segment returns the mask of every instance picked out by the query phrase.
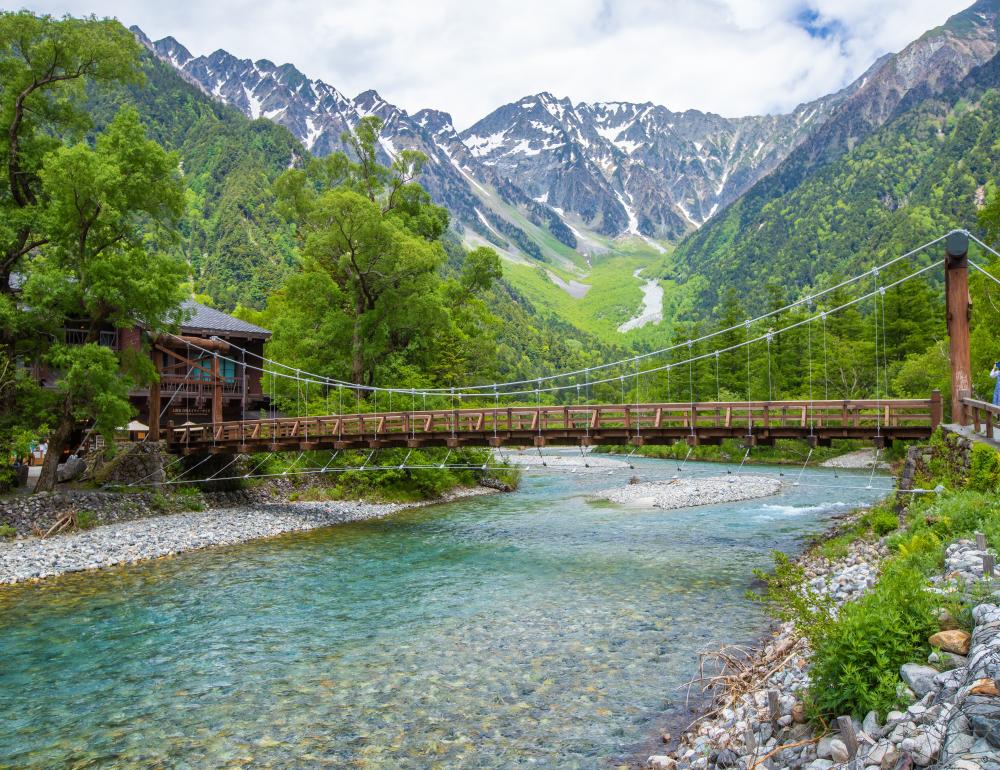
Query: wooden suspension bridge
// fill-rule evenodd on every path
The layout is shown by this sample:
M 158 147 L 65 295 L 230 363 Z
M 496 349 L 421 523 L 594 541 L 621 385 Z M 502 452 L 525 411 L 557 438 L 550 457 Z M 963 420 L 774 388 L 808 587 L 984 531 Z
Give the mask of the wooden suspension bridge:
M 776 439 L 804 439 L 812 446 L 827 445 L 838 439 L 869 440 L 882 447 L 896 440 L 926 440 L 943 420 L 943 403 L 936 391 L 924 399 L 894 399 L 664 403 L 549 405 L 398 411 L 231 421 L 153 427 L 156 436 L 164 435 L 170 451 L 186 455 L 325 450 L 376 450 L 381 448 L 629 445 L 684 443 L 694 446 L 736 439 L 748 446 L 773 444 Z M 963 426 L 990 410 L 971 400 L 969 333 L 971 306 L 968 288 L 968 233 L 955 230 L 945 238 L 945 285 L 952 379 L 951 419 Z
M 746 445 L 772 445 L 777 438 L 801 438 L 813 445 L 829 445 L 834 439 L 870 439 L 883 446 L 895 440 L 926 439 L 942 420 L 942 399 L 937 391 L 929 399 L 679 403 L 481 408 L 375 413 L 237 421 L 167 428 L 167 441 L 172 450 L 186 454 L 210 452 L 247 454 L 261 452 L 479 446 L 632 445 L 686 443 L 693 445 L 717 444 L 726 439 L 738 439 Z

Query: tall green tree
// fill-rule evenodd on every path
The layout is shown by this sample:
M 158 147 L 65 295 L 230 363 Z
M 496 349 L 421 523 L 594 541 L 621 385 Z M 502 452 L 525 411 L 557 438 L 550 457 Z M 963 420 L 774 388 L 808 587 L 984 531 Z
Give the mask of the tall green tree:
M 102 328 L 129 329 L 141 326 L 152 333 L 179 321 L 186 266 L 159 246 L 179 221 L 184 209 L 184 192 L 176 157 L 147 137 L 135 111 L 125 108 L 93 145 L 84 142 L 62 147 L 47 157 L 39 175 L 48 203 L 39 220 L 47 242 L 32 260 L 22 292 L 25 307 L 40 327 L 46 318 L 49 327 L 74 324 L 85 331 L 84 345 L 68 345 L 55 333 L 56 341 L 43 357 L 56 374 L 49 448 L 36 489 L 52 489 L 57 462 L 79 420 L 90 420 L 104 434 L 127 421 L 131 411 L 127 393 L 130 383 L 148 381 L 154 376 L 148 358 L 124 352 L 121 357 L 99 345 Z
M 136 62 L 140 48 L 132 35 L 114 20 L 39 17 L 28 12 L 0 13 L 0 122 L 5 140 L 0 143 L 0 161 L 4 170 L 0 193 L 0 296 L 6 302 L 3 320 L 8 330 L 15 317 L 12 307 L 10 278 L 26 258 L 50 240 L 40 223 L 47 202 L 40 178 L 45 156 L 60 146 L 61 137 L 80 135 L 91 125 L 82 104 L 86 82 L 133 81 L 139 77 Z
M 60 318 L 38 312 L 28 313 L 17 297 L 18 290 L 54 237 L 48 230 L 51 199 L 42 179 L 46 159 L 66 141 L 79 140 L 91 125 L 84 104 L 86 83 L 135 83 L 141 78 L 135 66 L 139 47 L 133 36 L 118 23 L 110 20 L 59 18 L 22 13 L 1 12 L 0 19 L 0 172 L 0 343 L 5 361 L 36 360 L 47 351 Z M 0 404 L 0 457 L 5 457 L 21 444 L 22 436 L 41 433 L 47 428 L 43 395 L 24 369 L 8 370 L 8 387 Z
M 350 351 L 346 374 L 354 384 L 374 384 L 378 370 L 405 378 L 406 370 L 430 371 L 441 360 L 441 353 L 457 335 L 455 309 L 473 294 L 486 290 L 499 270 L 497 255 L 488 249 L 469 261 L 461 279 L 446 292 L 441 272 L 447 258 L 441 239 L 449 223 L 446 210 L 431 203 L 428 194 L 415 181 L 426 159 L 419 153 L 402 150 L 387 167 L 378 162 L 380 119 L 368 116 L 343 138 L 353 157 L 340 153 L 311 161 L 305 169 L 290 169 L 275 184 L 285 212 L 297 225 L 306 274 L 322 274 L 309 289 L 309 303 L 323 295 L 335 304 L 327 311 L 341 313 L 347 323 L 325 322 L 314 330 L 326 334 L 334 349 Z M 302 279 L 293 280 L 293 295 L 286 289 L 278 305 L 300 300 L 295 287 L 304 288 Z M 281 347 L 286 337 L 281 319 L 276 319 L 274 346 Z M 334 370 L 341 363 L 331 359 Z

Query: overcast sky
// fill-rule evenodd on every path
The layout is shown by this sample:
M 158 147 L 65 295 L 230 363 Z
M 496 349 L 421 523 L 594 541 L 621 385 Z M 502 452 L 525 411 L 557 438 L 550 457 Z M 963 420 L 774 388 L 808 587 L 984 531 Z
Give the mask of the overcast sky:
M 238 57 L 293 63 L 309 77 L 324 80 L 350 96 L 371 88 L 411 113 L 427 106 L 450 112 L 459 128 L 465 128 L 500 105 L 543 90 L 578 101 L 651 101 L 676 110 L 695 108 L 732 116 L 782 111 L 839 88 L 859 76 L 881 53 L 896 51 L 973 0 L 586 0 L 258 0 L 252 3 L 229 0 L 30 0 L 21 4 L 0 0 L 0 6 L 57 14 L 115 16 L 127 25 L 138 24 L 153 40 L 172 34 L 196 56 L 224 48 Z

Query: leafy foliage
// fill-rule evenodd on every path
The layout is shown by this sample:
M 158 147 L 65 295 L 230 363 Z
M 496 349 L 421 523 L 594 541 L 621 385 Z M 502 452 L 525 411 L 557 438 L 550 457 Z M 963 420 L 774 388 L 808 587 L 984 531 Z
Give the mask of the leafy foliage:
M 932 611 L 937 604 L 925 588 L 924 576 L 917 570 L 906 567 L 889 567 L 874 589 L 859 600 L 844 605 L 837 617 L 809 640 L 814 650 L 809 694 L 811 705 L 822 714 L 851 714 L 860 718 L 871 709 L 883 715 L 895 705 L 900 665 L 918 658 L 927 651 L 927 637 L 938 629 Z

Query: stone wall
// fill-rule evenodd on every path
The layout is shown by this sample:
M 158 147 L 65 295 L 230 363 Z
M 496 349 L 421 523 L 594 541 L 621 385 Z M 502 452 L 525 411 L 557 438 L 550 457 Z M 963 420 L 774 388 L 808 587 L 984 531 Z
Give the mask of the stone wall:
M 116 452 L 113 457 L 105 458 L 103 454 L 97 453 L 88 457 L 86 477 L 102 484 L 117 485 L 162 483 L 166 479 L 164 467 L 173 460 L 166 454 L 164 445 L 159 442 L 136 442 L 125 444 L 118 444 Z
M 909 491 L 915 487 L 917 479 L 934 475 L 930 468 L 933 462 L 940 460 L 955 474 L 963 477 L 968 475 L 971 465 L 972 450 L 974 443 L 972 439 L 941 429 L 945 440 L 943 446 L 939 443 L 909 447 L 900 475 L 898 487 L 901 491 Z M 896 495 L 896 511 L 900 516 L 900 526 L 904 524 L 904 517 L 908 499 L 907 495 Z
M 92 512 L 94 524 L 106 524 L 205 507 L 200 495 L 171 496 L 155 491 L 129 493 L 82 490 L 67 490 L 26 495 L 17 495 L 0 499 L 0 524 L 12 525 L 19 536 L 42 534 L 52 527 L 61 516 L 75 510 L 78 514 L 85 511 Z

